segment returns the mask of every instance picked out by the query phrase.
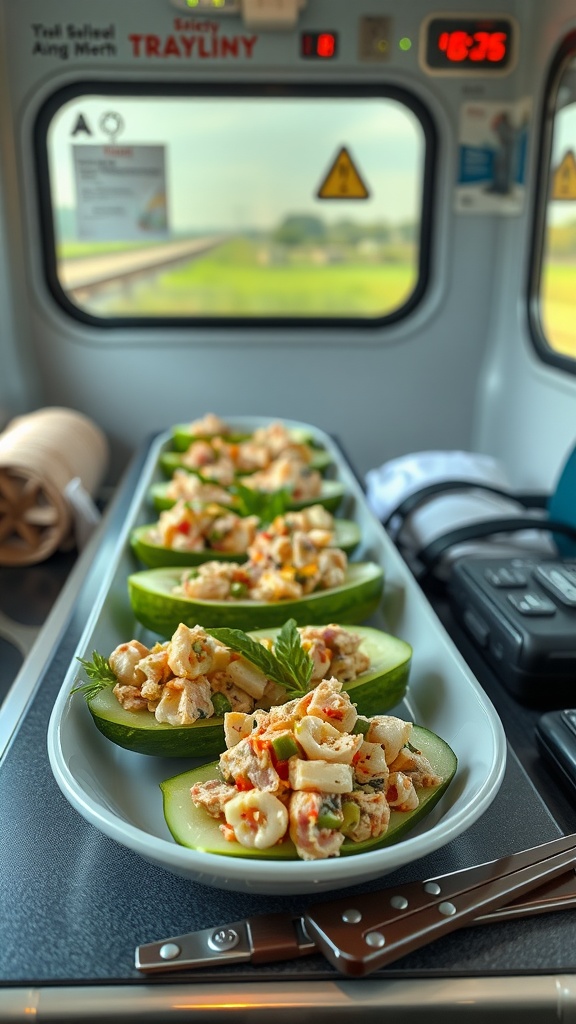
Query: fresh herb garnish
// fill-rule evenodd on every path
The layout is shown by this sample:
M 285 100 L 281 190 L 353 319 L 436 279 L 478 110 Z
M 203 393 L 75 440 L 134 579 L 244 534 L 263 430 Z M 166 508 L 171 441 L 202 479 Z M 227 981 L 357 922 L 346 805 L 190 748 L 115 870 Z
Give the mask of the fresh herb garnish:
M 281 663 L 293 680 L 293 685 L 299 690 L 307 691 L 314 667 L 311 656 L 304 650 L 298 630 L 294 619 L 290 619 L 282 627 L 274 644 L 274 651 L 276 659 Z
M 113 683 L 117 683 L 117 678 L 110 666 L 108 659 L 94 650 L 92 657 L 92 662 L 81 658 L 77 658 L 90 680 L 90 682 L 74 687 L 70 693 L 83 692 L 87 701 L 91 700 L 99 691 Z
M 277 516 L 285 513 L 290 501 L 290 492 L 286 488 L 271 493 L 258 491 L 248 487 L 237 480 L 230 489 L 236 499 L 236 506 L 238 513 L 242 516 L 257 515 L 261 521 L 261 525 L 269 525 Z
M 307 692 L 313 669 L 313 660 L 302 646 L 301 639 L 294 619 L 290 619 L 282 627 L 274 644 L 273 652 L 240 630 L 225 627 L 206 630 L 208 633 L 234 651 L 243 655 L 247 660 L 258 668 L 272 681 L 284 687 L 289 696 L 299 696 Z

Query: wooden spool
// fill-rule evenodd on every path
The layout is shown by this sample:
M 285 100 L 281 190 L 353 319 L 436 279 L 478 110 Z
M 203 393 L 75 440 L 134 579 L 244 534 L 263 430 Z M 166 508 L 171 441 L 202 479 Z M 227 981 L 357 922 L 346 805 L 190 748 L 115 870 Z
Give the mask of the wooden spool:
M 108 445 L 102 432 L 94 423 L 76 411 L 59 408 L 47 408 L 13 420 L 0 437 L 0 565 L 10 566 L 34 564 L 46 559 L 69 540 L 72 528 L 72 512 L 64 494 L 66 486 L 73 478 L 79 477 L 85 490 L 93 497 L 102 480 L 108 462 Z

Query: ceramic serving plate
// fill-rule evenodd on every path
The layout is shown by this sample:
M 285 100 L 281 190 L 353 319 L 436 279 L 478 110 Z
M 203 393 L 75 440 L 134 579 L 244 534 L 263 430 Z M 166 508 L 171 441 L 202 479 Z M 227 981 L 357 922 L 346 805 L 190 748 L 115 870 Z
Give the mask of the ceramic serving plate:
M 407 699 L 393 712 L 437 733 L 451 746 L 458 758 L 457 774 L 429 817 L 395 845 L 350 856 L 312 862 L 271 861 L 223 856 L 188 849 L 175 843 L 164 820 L 161 782 L 199 763 L 193 760 L 165 759 L 137 754 L 114 745 L 97 731 L 81 693 L 70 694 L 80 677 L 78 658 L 90 659 L 95 650 L 107 656 L 119 644 L 135 637 L 148 645 L 158 638 L 136 622 L 128 600 L 126 577 L 138 568 L 129 541 L 131 529 L 151 520 L 147 496 L 151 485 L 163 478 L 158 465 L 159 455 L 171 447 L 170 431 L 154 441 L 121 533 L 110 558 L 109 571 L 53 709 L 48 729 L 48 750 L 53 774 L 67 800 L 91 825 L 146 860 L 176 874 L 218 888 L 267 894 L 300 894 L 335 890 L 380 877 L 432 852 L 458 837 L 488 810 L 502 782 L 507 757 L 504 731 L 494 708 L 448 636 L 394 546 L 368 508 L 359 483 L 330 436 L 306 424 L 284 420 L 288 426 L 307 429 L 332 456 L 332 476 L 345 484 L 345 496 L 339 514 L 358 523 L 363 538 L 353 560 L 378 562 L 384 569 L 384 596 L 379 610 L 365 623 L 405 639 L 414 648 Z M 238 417 L 228 420 L 240 432 L 249 432 L 270 421 L 263 418 Z

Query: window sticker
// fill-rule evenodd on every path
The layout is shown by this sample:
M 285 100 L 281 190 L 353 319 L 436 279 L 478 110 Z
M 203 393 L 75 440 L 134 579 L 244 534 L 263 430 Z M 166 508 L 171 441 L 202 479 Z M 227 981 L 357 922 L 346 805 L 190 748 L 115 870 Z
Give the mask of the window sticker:
M 346 148 L 342 147 L 324 179 L 318 191 L 318 199 L 367 199 L 370 194 L 360 175 L 355 164 Z
M 77 237 L 82 240 L 109 241 L 140 239 L 168 235 L 168 219 L 165 162 L 165 147 L 161 145 L 121 145 L 112 143 L 105 145 L 73 145 L 74 176 L 76 192 Z
M 531 101 L 527 98 L 515 103 L 484 102 L 468 102 L 461 107 L 455 207 L 459 212 L 517 214 L 522 211 L 524 202 L 528 130 L 531 113 Z

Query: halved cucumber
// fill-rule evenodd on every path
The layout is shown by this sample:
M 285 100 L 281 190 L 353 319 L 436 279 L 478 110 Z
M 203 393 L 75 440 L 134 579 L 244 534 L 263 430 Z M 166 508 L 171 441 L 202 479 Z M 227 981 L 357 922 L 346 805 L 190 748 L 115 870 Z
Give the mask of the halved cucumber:
M 117 745 L 143 754 L 170 757 L 214 758 L 225 749 L 223 718 L 214 716 L 208 719 L 201 719 L 189 726 L 174 726 L 158 722 L 152 713 L 146 710 L 131 712 L 124 709 L 114 695 L 110 684 L 88 699 L 87 704 L 94 721 L 101 733 Z M 412 650 L 406 642 L 375 629 L 360 626 L 353 629 L 362 637 L 362 648 L 371 658 L 371 668 L 355 680 L 344 685 L 360 713 L 369 716 L 387 711 L 398 704 L 404 695 L 407 687 Z M 254 638 L 276 635 L 277 630 L 263 630 L 251 633 Z
M 202 468 L 195 469 L 186 466 L 183 460 L 183 454 L 178 451 L 168 451 L 162 453 L 159 458 L 159 464 L 166 477 L 171 478 L 176 469 L 182 469 L 192 473 L 202 474 Z M 313 451 L 311 460 L 309 464 L 309 468 L 322 472 L 332 463 L 332 459 L 330 455 L 326 450 L 317 449 Z M 237 473 L 240 479 L 247 475 L 246 473 Z
M 337 480 L 323 480 L 320 495 L 312 498 L 291 500 L 287 507 L 292 511 L 318 504 L 323 505 L 328 511 L 335 512 L 341 503 L 345 492 L 345 487 L 343 483 Z M 160 482 L 152 485 L 149 492 L 149 502 L 159 512 L 172 507 L 177 499 L 168 498 L 167 491 L 170 482 Z
M 233 553 L 220 551 L 209 548 L 201 551 L 186 551 L 176 550 L 153 542 L 149 537 L 150 531 L 154 529 L 155 524 L 148 524 L 134 528 L 131 534 L 130 540 L 133 551 L 142 563 L 150 567 L 173 566 L 195 566 L 207 561 L 216 560 L 244 562 L 248 556 L 246 551 Z M 334 540 L 333 545 L 350 554 L 360 541 L 361 534 L 360 527 L 352 520 L 336 519 L 334 523 Z
M 354 625 L 352 632 L 363 638 L 359 649 L 370 657 L 370 668 L 353 681 L 345 682 L 343 686 L 356 706 L 358 713 L 369 717 L 385 712 L 399 704 L 405 695 L 407 689 L 412 656 L 412 648 L 410 644 L 399 638 L 374 628 L 360 625 Z M 250 632 L 251 636 L 257 639 L 266 637 L 275 638 L 279 629 L 261 629 Z
M 169 757 L 214 758 L 225 749 L 223 718 L 214 716 L 207 719 L 200 719 L 191 725 L 177 726 L 158 722 L 152 712 L 145 710 L 135 712 L 127 711 L 121 706 L 113 693 L 113 684 L 102 689 L 87 701 L 89 710 L 96 725 L 101 733 L 117 745 L 142 754 Z
M 344 585 L 327 590 L 320 590 L 299 599 L 274 602 L 262 602 L 251 600 L 212 601 L 189 598 L 173 594 L 173 589 L 180 584 L 182 568 L 171 567 L 148 569 L 128 576 L 129 597 L 135 617 L 147 628 L 165 637 L 171 637 L 181 622 L 189 626 L 198 624 L 209 627 L 227 626 L 245 631 L 282 625 L 288 618 L 295 618 L 297 625 L 305 625 L 310 622 L 328 623 L 332 622 L 355 623 L 364 621 L 377 609 L 382 594 L 384 578 L 383 570 L 376 562 L 349 563 Z
M 190 432 L 188 424 L 177 424 L 172 429 L 172 441 L 175 451 L 182 452 L 186 451 L 193 442 L 198 441 L 209 441 L 217 437 L 222 437 L 227 443 L 237 443 L 248 440 L 254 435 L 249 432 L 233 432 L 226 434 L 202 435 L 195 435 Z M 303 444 L 307 444 L 316 447 L 312 434 L 308 431 L 298 428 L 293 428 L 289 432 L 296 443 Z
M 173 838 L 181 845 L 193 849 L 228 856 L 284 860 L 298 860 L 296 850 L 292 842 L 288 839 L 266 850 L 249 849 L 236 842 L 225 839 L 220 830 L 218 821 L 193 804 L 190 795 L 190 787 L 196 783 L 219 777 L 217 761 L 172 777 L 159 784 L 163 794 L 164 816 Z M 391 845 L 404 838 L 408 832 L 428 814 L 446 790 L 455 774 L 457 767 L 456 755 L 446 742 L 434 733 L 416 725 L 413 730 L 410 742 L 423 752 L 442 781 L 438 786 L 426 789 L 418 788 L 419 806 L 412 812 L 392 811 L 387 832 L 381 837 L 359 843 L 345 840 L 340 850 L 340 856 L 353 855 Z

